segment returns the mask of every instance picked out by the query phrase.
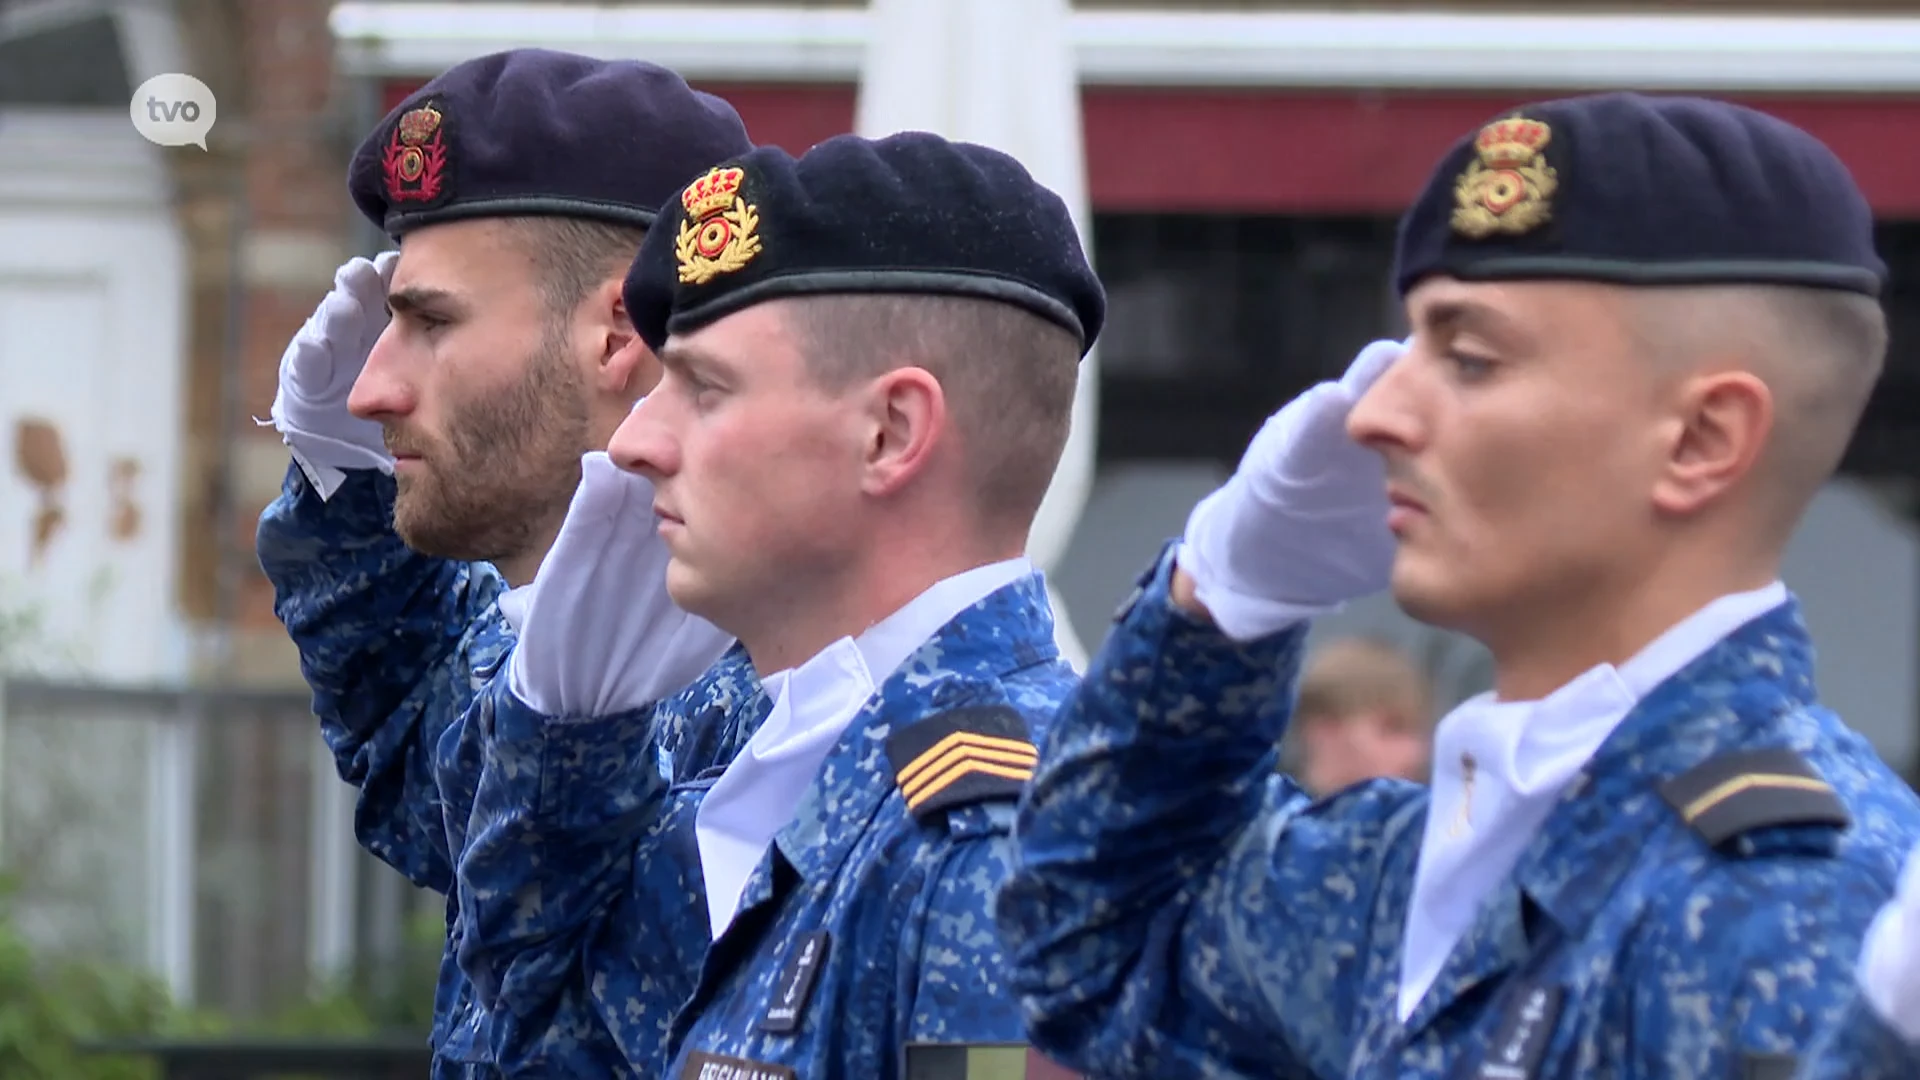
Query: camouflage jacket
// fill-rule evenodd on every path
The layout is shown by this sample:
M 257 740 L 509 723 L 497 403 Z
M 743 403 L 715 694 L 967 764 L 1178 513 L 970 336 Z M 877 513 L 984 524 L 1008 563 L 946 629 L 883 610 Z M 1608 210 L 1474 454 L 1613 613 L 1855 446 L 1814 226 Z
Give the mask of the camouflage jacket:
M 455 960 L 470 919 L 459 912 L 453 869 L 468 841 L 468 826 L 481 773 L 482 740 L 492 721 L 483 686 L 506 687 L 505 664 L 516 638 L 497 608 L 505 583 L 491 565 L 431 558 L 410 550 L 391 529 L 394 480 L 373 470 L 353 471 L 332 498 L 322 501 L 297 467 L 289 467 L 282 496 L 265 510 L 256 534 L 259 558 L 276 591 L 275 610 L 298 648 L 321 729 L 342 777 L 360 790 L 354 824 L 361 844 L 417 885 L 447 894 L 447 943 L 440 966 L 432 1034 L 435 1078 L 493 1077 L 488 1020 Z M 715 727 L 681 757 L 692 770 L 722 766 L 742 747 L 752 728 L 726 733 Z M 696 687 L 718 685 L 748 696 L 759 694 L 758 681 L 738 650 L 715 665 Z M 690 985 L 701 954 L 693 950 L 680 959 L 688 971 L 677 981 Z
M 1920 1075 L 1920 1044 L 1909 1042 L 1857 994 L 1827 1030 L 1791 1080 L 1913 1080 Z
M 1901 860 L 1920 834 L 1920 802 L 1861 739 L 1816 703 L 1808 637 L 1792 601 L 1745 625 L 1642 699 L 1599 750 L 1487 902 L 1406 1024 L 1397 1014 L 1400 949 L 1427 806 L 1425 788 L 1397 781 L 1368 782 L 1316 803 L 1274 768 L 1274 747 L 1286 728 L 1304 629 L 1239 646 L 1170 605 L 1171 552 L 1154 569 L 1049 735 L 1018 822 L 1019 860 L 998 912 L 1034 1044 L 1065 1064 L 1106 1080 L 1200 1076 L 1657 1080 L 1674 1077 L 1742 1077 L 1741 1067 L 1787 1069 L 1852 995 L 1854 963 L 1868 921 L 1892 893 Z
M 469 848 L 459 867 L 459 895 L 470 924 L 459 958 L 490 1011 L 495 1062 L 508 1075 L 682 1076 L 731 1062 L 738 1076 L 895 1077 L 908 1042 L 1019 1042 L 1021 1023 L 990 917 L 991 899 L 1008 870 L 1013 801 L 1032 763 L 1029 731 L 1040 730 L 1077 681 L 1057 653 L 1043 581 L 1036 574 L 997 591 L 954 618 L 883 683 L 831 750 L 799 807 L 746 883 L 737 914 L 685 988 L 674 982 L 710 931 L 693 830 L 698 803 L 719 774 L 712 755 L 683 749 L 741 728 L 742 695 L 715 681 L 650 712 L 594 719 L 543 718 L 496 684 L 483 699 L 492 724 Z
M 280 497 L 265 509 L 255 534 L 258 558 L 275 592 L 274 610 L 296 645 L 324 737 L 342 778 L 359 789 L 354 828 L 361 844 L 417 886 L 448 894 L 479 771 L 478 744 L 464 731 L 460 719 L 506 657 L 515 637 L 497 609 L 505 584 L 491 564 L 457 562 L 414 553 L 391 528 L 395 481 L 375 470 L 352 470 L 331 499 L 322 501 L 297 466 L 289 465 Z

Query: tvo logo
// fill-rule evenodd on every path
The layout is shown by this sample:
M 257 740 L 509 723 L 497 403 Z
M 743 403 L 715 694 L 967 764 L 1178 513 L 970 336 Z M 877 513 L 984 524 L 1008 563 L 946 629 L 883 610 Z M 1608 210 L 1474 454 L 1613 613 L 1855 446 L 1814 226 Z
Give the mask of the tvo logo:
M 155 76 L 143 82 L 135 92 L 130 103 L 130 118 L 138 133 L 149 141 L 162 146 L 196 146 L 207 151 L 206 136 L 216 120 L 217 106 L 213 93 L 205 83 L 189 74 L 171 73 Z

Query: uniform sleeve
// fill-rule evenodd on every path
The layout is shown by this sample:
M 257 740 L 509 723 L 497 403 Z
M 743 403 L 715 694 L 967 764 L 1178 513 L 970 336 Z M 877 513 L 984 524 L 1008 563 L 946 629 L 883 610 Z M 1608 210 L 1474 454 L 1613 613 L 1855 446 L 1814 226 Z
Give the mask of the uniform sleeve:
M 395 481 L 375 470 L 355 470 L 329 500 L 321 500 L 297 467 L 289 466 L 281 496 L 264 511 L 255 535 L 258 558 L 275 591 L 274 609 L 299 651 L 302 671 L 313 693 L 313 708 L 342 778 L 359 788 L 355 832 L 362 844 L 417 885 L 445 893 L 452 889 L 453 855 L 447 849 L 445 815 L 464 819 L 475 776 L 445 793 L 436 784 L 432 757 L 442 734 L 458 721 L 512 639 L 495 601 L 505 586 L 491 566 L 426 557 L 407 548 L 390 527 Z
M 1007 832 L 1012 814 L 1011 804 L 966 807 L 950 816 L 950 826 L 962 830 L 927 877 L 921 894 L 912 906 L 901 936 L 904 998 L 912 1003 L 906 1017 L 905 1043 L 1018 1043 L 1027 1040 L 1018 1003 L 1009 980 L 1009 965 L 993 919 L 993 902 L 1012 871 L 1012 844 Z
M 1892 894 L 1892 879 L 1827 854 L 1773 856 L 1721 864 L 1710 879 L 1673 892 L 1678 897 L 1647 913 L 1644 931 L 1628 950 L 1617 984 L 1629 995 L 1629 1051 L 1643 1080 L 1683 1076 L 1744 1077 L 1752 1059 L 1782 1059 L 1808 1066 L 1812 1048 L 1856 999 L 1855 966 L 1863 936 L 1875 912 Z M 1874 1076 L 1847 1063 L 1849 1078 Z
M 1855 972 L 1857 990 L 1836 1022 L 1828 1027 L 1800 1072 L 1797 1080 L 1909 1080 L 1920 1075 L 1920 847 L 1909 852 L 1895 899 L 1879 909 L 1865 935 Z
M 458 869 L 459 902 L 464 928 L 458 959 L 486 1008 L 503 1002 L 512 1010 L 551 996 L 575 964 L 578 945 L 600 914 L 616 903 L 631 883 L 635 848 L 661 814 L 669 785 L 660 759 L 653 705 L 597 718 L 553 718 L 540 714 L 498 680 L 484 690 L 477 712 L 487 752 L 470 821 L 469 840 Z
M 523 702 L 498 678 L 484 690 L 475 711 L 487 754 L 456 882 L 462 922 L 455 958 L 490 1017 L 493 1061 L 510 1074 L 515 1063 L 567 1063 L 567 1075 L 605 1074 L 585 1063 L 618 1059 L 642 1072 L 661 1064 L 670 1017 L 691 992 L 710 938 L 690 814 L 676 812 L 675 779 L 703 768 L 702 752 L 731 756 L 732 743 L 700 740 L 711 731 L 688 732 L 675 707 L 656 705 L 596 718 L 547 717 Z M 704 693 L 704 680 L 685 693 Z
M 1417 788 L 1380 782 L 1317 806 L 1274 768 L 1274 748 L 1284 732 L 1305 632 L 1302 627 L 1241 646 L 1170 605 L 1171 553 L 1161 561 L 1052 726 L 1017 823 L 1017 866 L 997 908 L 1033 1044 L 1071 1069 L 1108 1078 L 1210 1076 L 1222 1068 L 1253 1074 L 1343 1072 L 1370 942 L 1372 917 L 1391 852 L 1416 842 Z
M 1920 1075 L 1920 1044 L 1908 1042 L 1860 996 L 1855 995 L 1821 1035 L 1795 1075 L 1795 1080 L 1911 1080 Z

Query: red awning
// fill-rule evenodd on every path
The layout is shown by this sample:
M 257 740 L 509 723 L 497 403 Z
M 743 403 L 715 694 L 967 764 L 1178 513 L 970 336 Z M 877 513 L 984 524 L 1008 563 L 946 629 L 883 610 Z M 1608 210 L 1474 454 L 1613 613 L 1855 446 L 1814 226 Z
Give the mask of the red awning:
M 1508 107 L 1554 94 L 1380 93 L 1089 87 L 1083 96 L 1090 194 L 1095 208 L 1103 211 L 1298 214 L 1397 214 L 1416 193 L 1428 171 L 1452 141 Z M 1801 126 L 1826 142 L 1848 164 L 1881 217 L 1920 219 L 1920 98 L 1742 96 L 1738 99 Z M 702 85 L 734 103 L 756 140 L 798 151 L 851 128 L 855 94 L 851 85 Z M 410 81 L 388 84 L 389 108 L 419 84 Z

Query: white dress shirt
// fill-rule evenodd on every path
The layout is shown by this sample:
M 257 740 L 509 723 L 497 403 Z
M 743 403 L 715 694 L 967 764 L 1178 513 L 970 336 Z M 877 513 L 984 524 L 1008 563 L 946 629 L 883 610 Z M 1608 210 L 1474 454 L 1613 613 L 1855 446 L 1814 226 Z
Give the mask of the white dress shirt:
M 1502 702 L 1489 692 L 1467 700 L 1442 719 L 1436 729 L 1431 797 L 1403 939 L 1399 1016 L 1405 1023 L 1442 970 L 1449 954 L 1472 924 L 1479 907 L 1533 841 L 1561 794 L 1640 699 L 1744 624 L 1788 600 L 1786 587 L 1777 581 L 1761 589 L 1720 597 L 1673 627 L 1617 668 L 1609 664 L 1594 667 L 1539 702 Z
M 744 886 L 776 833 L 792 820 L 805 793 L 831 749 L 876 691 L 908 658 L 956 616 L 998 590 L 1035 572 L 1024 556 L 975 568 L 942 580 L 856 638 L 843 638 L 796 668 L 766 676 L 762 683 L 773 704 L 766 720 L 711 788 L 696 814 L 696 833 L 713 937 L 717 940 L 733 918 Z

